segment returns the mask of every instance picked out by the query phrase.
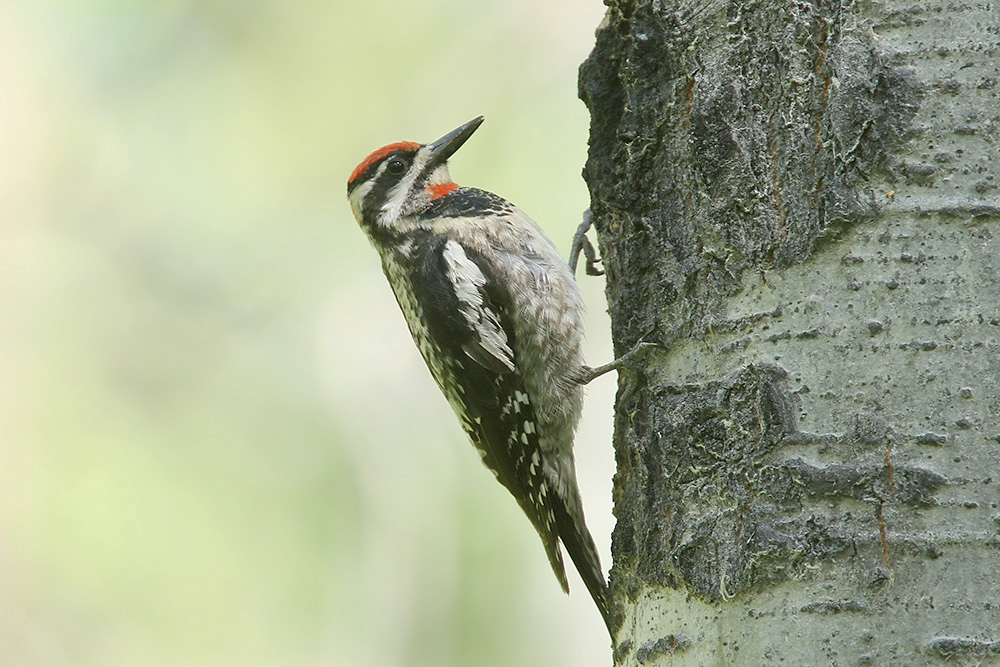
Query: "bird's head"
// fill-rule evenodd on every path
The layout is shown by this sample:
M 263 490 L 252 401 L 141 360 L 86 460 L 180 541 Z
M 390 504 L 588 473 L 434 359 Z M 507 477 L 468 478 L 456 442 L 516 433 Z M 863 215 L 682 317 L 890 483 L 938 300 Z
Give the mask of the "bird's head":
M 475 131 L 484 120 L 480 115 L 431 143 L 399 142 L 384 146 L 373 152 L 354 169 L 348 181 L 348 196 L 352 210 L 360 225 L 373 237 L 382 232 L 403 232 L 399 227 L 403 220 L 415 216 L 458 187 L 451 179 L 446 161 Z

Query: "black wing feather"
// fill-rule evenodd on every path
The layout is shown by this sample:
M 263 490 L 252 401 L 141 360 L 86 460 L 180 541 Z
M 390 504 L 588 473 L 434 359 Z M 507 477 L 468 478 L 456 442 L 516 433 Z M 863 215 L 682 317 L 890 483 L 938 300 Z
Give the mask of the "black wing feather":
M 484 464 L 512 494 L 541 537 L 552 567 L 564 590 L 568 590 L 562 555 L 558 547 L 559 531 L 555 506 L 556 494 L 545 475 L 534 408 L 520 375 L 499 364 L 481 361 L 466 351 L 478 334 L 463 314 L 455 285 L 449 276 L 445 251 L 447 239 L 429 239 L 422 260 L 418 263 L 419 275 L 414 276 L 415 295 L 426 317 L 430 334 L 447 359 L 468 360 L 450 369 L 465 413 L 459 415 L 464 429 L 480 453 Z M 483 309 L 488 309 L 504 331 L 510 349 L 516 350 L 515 332 L 507 313 L 511 310 L 511 299 L 498 280 L 489 262 L 468 248 L 462 248 L 487 279 L 480 291 Z

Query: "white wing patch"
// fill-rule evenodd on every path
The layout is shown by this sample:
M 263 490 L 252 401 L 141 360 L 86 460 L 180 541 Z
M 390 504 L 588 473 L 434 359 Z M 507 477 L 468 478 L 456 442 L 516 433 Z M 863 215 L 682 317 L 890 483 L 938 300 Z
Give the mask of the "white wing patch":
M 464 346 L 465 353 L 478 363 L 497 372 L 513 372 L 515 368 L 512 350 L 508 342 L 507 336 L 500 323 L 496 312 L 484 302 L 484 290 L 487 280 L 481 269 L 466 254 L 462 246 L 453 240 L 448 240 L 443 250 L 443 255 L 447 269 L 447 275 L 455 290 L 461 313 L 476 335 L 474 340 Z

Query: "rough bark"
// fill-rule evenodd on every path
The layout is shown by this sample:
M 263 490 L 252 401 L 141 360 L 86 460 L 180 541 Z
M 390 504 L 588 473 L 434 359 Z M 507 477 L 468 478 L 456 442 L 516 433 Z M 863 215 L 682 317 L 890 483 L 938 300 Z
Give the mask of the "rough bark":
M 616 411 L 615 528 L 611 588 L 620 624 L 616 664 L 731 665 L 973 664 L 1000 661 L 1000 280 L 996 165 L 1000 154 L 1000 6 L 984 2 L 847 2 L 611 0 L 593 52 L 581 69 L 580 92 L 592 115 L 590 155 L 585 170 L 605 270 L 614 339 L 619 355 L 640 340 L 663 342 L 665 350 L 644 356 L 642 366 L 621 375 Z

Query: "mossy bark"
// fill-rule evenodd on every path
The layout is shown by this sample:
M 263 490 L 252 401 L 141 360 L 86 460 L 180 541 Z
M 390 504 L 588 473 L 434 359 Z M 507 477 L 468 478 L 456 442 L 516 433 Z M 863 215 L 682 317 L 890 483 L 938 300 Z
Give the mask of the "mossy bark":
M 610 582 L 620 623 L 615 663 L 680 665 L 959 664 L 1000 659 L 1000 250 L 997 164 L 1000 160 L 1000 12 L 995 5 L 964 0 L 949 3 L 611 0 L 593 52 L 581 68 L 580 93 L 592 115 L 590 155 L 585 170 L 604 268 L 615 343 L 620 354 L 640 340 L 661 342 L 665 351 L 645 355 L 642 366 L 622 374 L 617 398 L 614 561 Z

